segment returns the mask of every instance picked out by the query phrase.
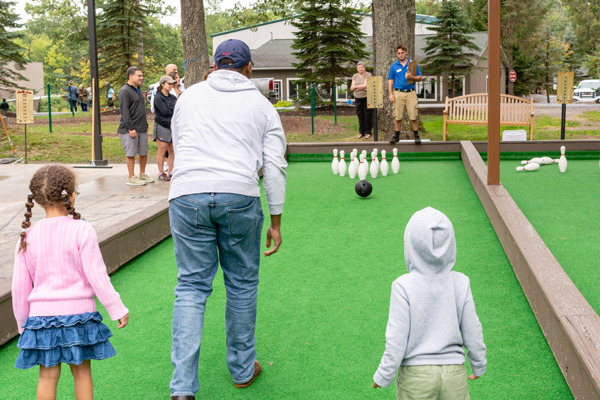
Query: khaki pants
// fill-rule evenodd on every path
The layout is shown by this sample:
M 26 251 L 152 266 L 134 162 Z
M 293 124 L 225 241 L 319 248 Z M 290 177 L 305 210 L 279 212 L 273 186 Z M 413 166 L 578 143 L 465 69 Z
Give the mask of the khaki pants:
M 466 368 L 464 365 L 437 365 L 415 366 L 401 366 L 398 372 L 396 383 L 396 400 L 469 400 Z
M 401 92 L 397 90 L 394 90 L 394 116 L 397 121 L 401 121 L 403 118 L 405 108 L 409 118 L 412 122 L 413 121 L 418 119 L 418 99 L 415 91 L 407 92 Z

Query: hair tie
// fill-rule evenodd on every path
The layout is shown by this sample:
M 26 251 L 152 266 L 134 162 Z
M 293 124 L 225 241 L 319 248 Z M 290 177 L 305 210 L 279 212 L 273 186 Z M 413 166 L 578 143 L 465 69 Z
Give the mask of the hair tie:
M 67 191 L 66 190 L 62 190 L 61 195 L 61 196 L 65 196 L 68 195 Z

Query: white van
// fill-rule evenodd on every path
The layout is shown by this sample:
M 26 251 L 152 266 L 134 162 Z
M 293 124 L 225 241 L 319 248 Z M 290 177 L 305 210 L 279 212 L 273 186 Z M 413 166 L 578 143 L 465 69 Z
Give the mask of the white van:
M 595 79 L 591 80 L 584 80 L 580 82 L 576 88 L 573 93 L 573 101 L 584 102 L 591 102 L 600 103 L 600 79 Z

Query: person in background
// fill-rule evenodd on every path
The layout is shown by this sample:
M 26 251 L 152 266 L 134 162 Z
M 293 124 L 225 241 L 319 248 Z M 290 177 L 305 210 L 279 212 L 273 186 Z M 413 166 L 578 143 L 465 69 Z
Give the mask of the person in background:
M 79 95 L 77 87 L 75 87 L 73 81 L 71 80 L 67 89 L 67 94 L 68 100 L 72 109 L 76 112 L 77 112 L 77 102 Z
M 394 126 L 395 132 L 389 143 L 394 144 L 398 142 L 404 113 L 406 110 L 414 136 L 415 144 L 422 143 L 418 131 L 419 124 L 418 117 L 418 99 L 415 90 L 415 82 L 422 82 L 422 74 L 419 66 L 416 67 L 416 75 L 412 75 L 409 70 L 409 64 L 411 60 L 407 56 L 407 45 L 399 45 L 396 49 L 396 53 L 398 60 L 391 65 L 388 76 L 388 89 L 389 101 L 393 103 L 394 107 Z M 412 83 L 408 82 L 410 79 Z
M 367 108 L 367 85 L 366 80 L 372 74 L 366 71 L 364 62 L 357 62 L 357 73 L 353 75 L 350 90 L 354 92 L 356 111 L 359 122 L 359 132 L 358 139 L 363 138 L 370 139 L 371 135 L 373 115 L 373 109 Z
M 173 170 L 174 156 L 171 129 L 171 122 L 177 98 L 169 92 L 177 82 L 170 75 L 166 75 L 160 78 L 157 93 L 154 100 L 155 111 L 154 132 L 157 144 L 157 164 L 159 171 L 158 179 L 162 181 L 169 181 Z M 168 173 L 164 171 L 165 153 L 168 152 L 169 156 L 167 159 Z
M 8 113 L 9 109 L 10 108 L 8 102 L 7 104 L 6 98 L 3 98 L 1 103 L 0 104 L 0 112 L 4 115 L 6 115 Z
M 88 93 L 82 84 L 80 84 L 78 90 L 79 88 L 79 96 L 81 103 L 81 107 L 82 111 L 87 112 L 88 110 L 88 101 L 89 103 Z
M 114 93 L 115 93 L 114 89 L 110 83 L 107 83 L 108 88 L 107 91 L 107 110 L 110 109 L 115 109 L 114 100 Z
M 147 162 L 148 146 L 148 141 L 147 132 L 148 124 L 146 118 L 145 100 L 139 88 L 143 82 L 143 72 L 137 67 L 133 66 L 127 69 L 128 82 L 124 84 L 119 93 L 120 111 L 120 117 L 119 126 L 117 130 L 126 156 L 126 160 L 129 176 L 127 184 L 133 186 L 138 186 L 154 182 L 145 172 Z M 139 157 L 139 164 L 140 172 L 139 176 L 135 176 L 134 170 L 136 153 Z

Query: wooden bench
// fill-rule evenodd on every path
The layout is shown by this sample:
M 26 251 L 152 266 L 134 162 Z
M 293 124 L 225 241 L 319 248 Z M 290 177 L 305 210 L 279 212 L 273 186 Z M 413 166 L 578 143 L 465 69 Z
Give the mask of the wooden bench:
M 446 141 L 447 135 L 447 124 L 453 124 L 476 125 L 487 125 L 487 117 L 488 93 L 479 93 L 450 98 L 446 97 L 443 122 L 443 140 Z M 525 126 L 529 126 L 529 140 L 533 140 L 533 123 L 534 119 L 533 100 L 526 100 L 519 97 L 503 94 L 501 94 L 501 102 L 500 125 Z

